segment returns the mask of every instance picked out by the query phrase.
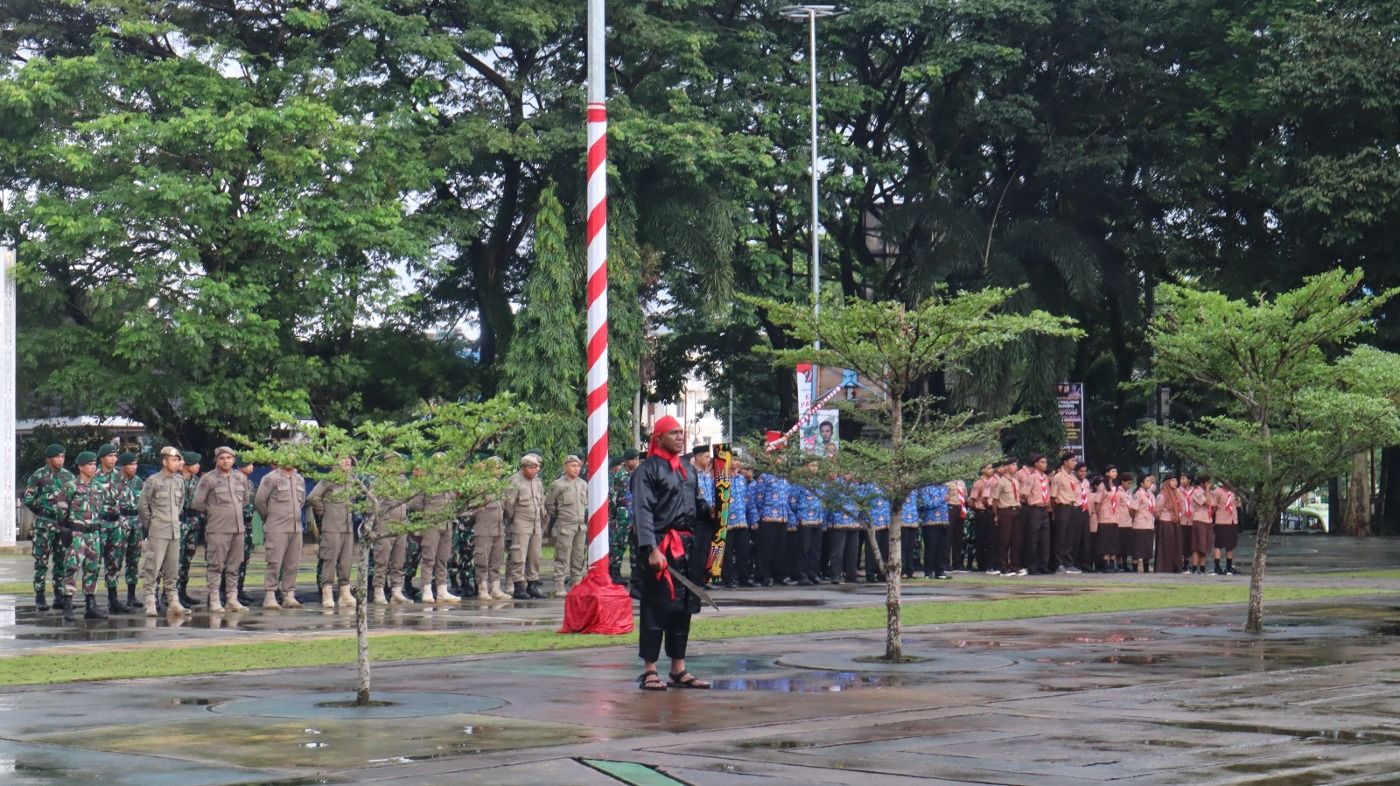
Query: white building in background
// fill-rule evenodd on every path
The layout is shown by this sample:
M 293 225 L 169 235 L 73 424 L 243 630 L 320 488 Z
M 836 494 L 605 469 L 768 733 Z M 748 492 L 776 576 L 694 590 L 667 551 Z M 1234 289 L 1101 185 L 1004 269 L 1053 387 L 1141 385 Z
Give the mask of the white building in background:
M 643 406 L 640 420 L 643 434 L 650 434 L 653 424 L 662 417 L 669 415 L 674 417 L 683 424 L 687 432 L 687 449 L 697 444 L 714 444 L 727 441 L 724 424 L 714 413 L 705 411 L 711 393 L 702 381 L 694 377 L 687 377 L 680 401 L 666 403 L 648 402 Z

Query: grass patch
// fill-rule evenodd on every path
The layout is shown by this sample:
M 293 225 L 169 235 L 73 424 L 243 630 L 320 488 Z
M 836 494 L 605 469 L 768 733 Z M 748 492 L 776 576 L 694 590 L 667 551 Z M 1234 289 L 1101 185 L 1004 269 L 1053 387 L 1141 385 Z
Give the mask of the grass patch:
M 193 644 L 189 646 L 56 655 L 37 654 L 0 658 L 0 685 L 7 686 L 146 677 L 178 676 L 224 672 L 351 664 L 355 657 L 355 640 L 349 635 L 336 638 L 313 638 L 292 642 L 258 642 L 242 644 Z M 1081 595 L 907 603 L 903 609 L 903 625 L 953 624 L 1242 603 L 1248 599 L 1248 587 L 1234 585 L 1119 590 Z M 384 662 L 520 652 L 569 650 L 634 644 L 637 635 L 613 636 L 562 635 L 549 630 L 376 635 L 370 648 L 374 662 Z M 731 618 L 697 617 L 692 627 L 693 639 L 715 640 L 853 630 L 876 630 L 884 628 L 885 610 L 882 605 L 862 608 L 793 611 Z M 1309 600 L 1358 594 L 1355 588 L 1279 588 L 1266 592 L 1268 601 Z

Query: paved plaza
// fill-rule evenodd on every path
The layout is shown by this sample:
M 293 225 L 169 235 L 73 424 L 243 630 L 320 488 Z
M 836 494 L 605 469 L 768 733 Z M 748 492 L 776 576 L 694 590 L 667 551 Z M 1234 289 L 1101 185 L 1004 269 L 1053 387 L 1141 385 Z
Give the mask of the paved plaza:
M 1345 598 L 1270 604 L 1264 636 L 1242 634 L 1243 607 L 1229 606 L 908 628 L 905 649 L 923 661 L 896 667 L 861 660 L 883 650 L 883 631 L 692 642 L 691 670 L 716 681 L 715 690 L 642 694 L 634 687 L 639 665 L 633 646 L 380 664 L 374 667 L 375 697 L 387 705 L 363 709 L 333 706 L 351 697 L 353 666 L 20 688 L 0 692 L 0 784 L 149 784 L 376 783 L 413 784 L 1085 784 L 1267 784 L 1396 783 L 1400 773 L 1400 593 L 1400 578 L 1349 577 L 1339 571 L 1400 566 L 1400 541 L 1298 537 L 1278 540 L 1273 585 L 1355 588 Z M 202 612 L 181 627 L 136 617 L 62 626 L 52 614 L 36 614 L 23 597 L 0 596 L 0 660 L 29 652 L 74 653 L 115 646 L 158 649 L 183 640 L 245 641 L 345 635 L 349 615 L 298 612 L 227 615 L 216 625 Z M 378 627 L 410 630 L 533 629 L 558 624 L 561 601 L 376 610 Z M 1098 592 L 1095 583 L 1152 587 L 1180 582 L 1247 581 L 1242 578 L 1129 576 L 1067 580 L 918 582 L 908 590 L 911 603 L 1063 592 Z M 721 615 L 749 615 L 881 604 L 881 587 L 845 586 L 720 592 Z M 0 580 L 22 580 L 24 560 L 0 559 Z

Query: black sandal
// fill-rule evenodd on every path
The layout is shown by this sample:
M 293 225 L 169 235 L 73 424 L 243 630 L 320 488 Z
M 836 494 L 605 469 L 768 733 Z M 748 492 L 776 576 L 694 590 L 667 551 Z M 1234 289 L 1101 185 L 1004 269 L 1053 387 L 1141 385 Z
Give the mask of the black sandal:
M 644 691 L 663 691 L 667 690 L 666 684 L 661 681 L 659 677 L 659 673 L 655 671 L 647 671 L 640 675 L 638 679 L 638 688 Z
M 710 689 L 712 684 L 707 681 L 698 679 L 687 670 L 677 673 L 671 673 L 668 675 L 670 680 L 668 684 L 671 687 L 687 689 Z

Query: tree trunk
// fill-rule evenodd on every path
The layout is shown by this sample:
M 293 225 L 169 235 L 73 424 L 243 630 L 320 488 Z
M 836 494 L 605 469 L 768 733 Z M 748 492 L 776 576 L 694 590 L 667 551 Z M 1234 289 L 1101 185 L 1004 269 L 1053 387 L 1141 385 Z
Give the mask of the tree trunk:
M 1263 627 L 1262 622 L 1263 600 L 1262 595 L 1268 544 L 1271 530 L 1279 516 L 1280 506 L 1272 501 L 1260 505 L 1258 510 L 1259 516 L 1256 532 L 1255 553 L 1251 569 L 1250 587 L 1246 631 L 1253 634 L 1262 633 Z
M 1369 452 L 1357 453 L 1353 458 L 1351 470 L 1346 487 L 1339 529 L 1341 533 L 1358 536 L 1366 536 L 1370 534 L 1371 488 L 1370 463 Z
M 889 528 L 889 553 L 885 562 L 887 621 L 886 660 L 897 662 L 902 660 L 901 599 L 902 559 L 902 533 L 899 528 L 899 514 L 902 510 L 896 511 L 891 504 L 892 513 Z M 902 409 L 901 398 L 903 390 L 889 392 L 891 423 L 891 441 L 896 457 L 902 452 Z M 905 500 L 901 500 L 897 503 L 901 508 Z
M 358 597 L 356 607 L 356 630 L 358 681 L 356 704 L 360 706 L 368 705 L 370 698 L 370 671 L 367 614 L 367 606 L 369 599 L 369 559 L 372 542 L 367 532 L 357 545 L 357 575 L 356 580 Z

